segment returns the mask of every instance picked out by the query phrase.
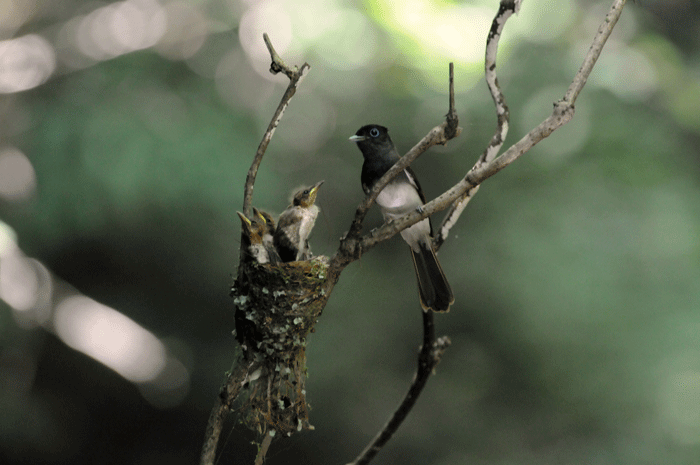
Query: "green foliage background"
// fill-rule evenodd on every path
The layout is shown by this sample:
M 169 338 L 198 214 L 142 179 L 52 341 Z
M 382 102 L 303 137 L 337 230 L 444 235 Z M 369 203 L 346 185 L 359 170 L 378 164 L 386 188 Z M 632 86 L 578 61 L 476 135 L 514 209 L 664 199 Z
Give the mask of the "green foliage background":
M 454 340 L 406 424 L 376 459 L 376 463 L 427 464 L 565 463 L 695 464 L 700 457 L 700 196 L 698 153 L 700 145 L 700 42 L 696 34 L 700 9 L 693 1 L 630 3 L 578 103 L 574 121 L 482 186 L 439 254 L 457 297 L 451 313 L 437 316 L 438 331 Z M 0 429 L 0 456 L 8 463 L 196 463 L 208 414 L 236 348 L 228 286 L 236 269 L 243 182 L 257 145 L 287 83 L 283 76 L 265 76 L 265 60 L 256 61 L 246 47 L 242 20 L 258 3 L 212 0 L 186 4 L 204 20 L 206 34 L 200 49 L 185 58 L 156 46 L 73 68 L 62 66 L 40 87 L 0 96 L 0 145 L 20 148 L 34 166 L 38 189 L 28 201 L 0 200 L 0 219 L 16 231 L 19 247 L 77 290 L 125 314 L 165 340 L 186 363 L 191 379 L 190 393 L 175 406 L 157 409 L 135 386 L 100 364 L 65 346 L 50 330 L 18 326 L 8 305 L 0 301 Z M 345 140 L 361 126 L 373 122 L 386 125 L 404 153 L 447 112 L 447 62 L 456 60 L 461 138 L 423 155 L 414 165 L 429 198 L 458 181 L 482 151 L 495 128 L 494 109 L 480 73 L 485 32 L 470 52 L 457 58 L 431 37 L 451 29 L 429 23 L 462 11 L 494 13 L 498 2 L 405 2 L 419 16 L 418 27 L 407 28 L 389 2 L 266 2 L 292 17 L 289 48 L 282 28 L 267 30 L 287 63 L 309 62 L 312 68 L 286 112 L 259 171 L 253 204 L 279 214 L 295 187 L 326 179 L 318 198 L 322 210 L 312 240 L 315 253 L 333 254 L 361 199 L 359 150 Z M 350 461 L 382 425 L 409 385 L 420 340 L 420 309 L 408 253 L 399 238 L 374 249 L 344 272 L 310 341 L 308 394 L 314 430 L 274 444 L 268 463 L 344 463 Z M 510 145 L 550 113 L 577 69 L 609 2 L 530 0 L 507 26 L 498 65 L 499 77 L 511 109 Z M 35 10 L 18 29 L 1 28 L 5 38 L 36 32 L 56 44 L 63 24 L 106 4 L 69 1 L 34 3 Z M 252 435 L 231 420 L 220 463 L 252 463 Z M 463 30 L 485 30 L 479 16 Z M 261 55 L 267 54 L 261 37 L 253 37 Z M 367 227 L 380 225 L 375 211 Z

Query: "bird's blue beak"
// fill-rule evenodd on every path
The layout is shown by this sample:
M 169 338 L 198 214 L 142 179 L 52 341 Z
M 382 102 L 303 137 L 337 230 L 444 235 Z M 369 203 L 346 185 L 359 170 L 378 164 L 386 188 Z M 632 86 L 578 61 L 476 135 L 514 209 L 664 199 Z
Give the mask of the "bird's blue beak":
M 353 135 L 347 140 L 354 142 L 359 142 L 365 140 L 366 138 L 365 136 Z

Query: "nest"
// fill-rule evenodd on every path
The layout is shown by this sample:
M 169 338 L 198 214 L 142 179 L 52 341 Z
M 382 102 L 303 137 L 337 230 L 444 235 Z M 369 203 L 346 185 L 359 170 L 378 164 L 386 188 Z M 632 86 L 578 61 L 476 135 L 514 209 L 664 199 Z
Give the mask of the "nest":
M 326 304 L 330 290 L 327 286 L 328 257 L 319 256 L 309 261 L 292 262 L 279 265 L 249 263 L 241 269 L 231 291 L 236 308 L 235 315 L 236 337 L 242 348 L 245 361 L 249 367 L 246 383 L 250 393 L 242 408 L 244 421 L 249 428 L 263 434 L 272 430 L 290 437 L 293 432 L 314 428 L 310 425 L 306 398 L 305 383 L 307 375 L 305 350 L 307 338 Z

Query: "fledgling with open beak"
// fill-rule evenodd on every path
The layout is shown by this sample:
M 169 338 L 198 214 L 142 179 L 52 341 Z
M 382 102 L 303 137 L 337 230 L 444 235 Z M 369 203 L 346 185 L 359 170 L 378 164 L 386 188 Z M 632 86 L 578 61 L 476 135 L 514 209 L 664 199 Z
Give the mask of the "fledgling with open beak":
M 263 236 L 265 227 L 263 222 L 249 219 L 242 212 L 237 212 L 242 224 L 242 228 L 241 241 L 242 245 L 241 252 L 242 254 L 241 261 L 245 263 L 257 262 L 262 264 L 270 262 L 269 255 L 263 244 Z
M 308 244 L 308 240 L 320 210 L 315 204 L 318 190 L 324 181 L 320 181 L 311 187 L 302 189 L 295 193 L 291 205 L 279 216 L 276 230 L 273 238 L 275 246 L 283 262 L 306 260 L 311 259 L 311 253 Z
M 275 231 L 275 222 L 272 216 L 267 212 L 258 210 L 257 208 L 253 207 L 254 216 L 254 220 L 262 223 L 264 227 L 263 232 L 262 242 L 265 249 L 268 254 L 269 260 L 270 263 L 275 264 L 280 263 L 281 259 L 274 245 L 273 238 Z
M 400 234 L 410 248 L 418 283 L 420 302 L 424 311 L 431 309 L 437 312 L 447 312 L 454 301 L 454 296 L 432 246 L 432 227 L 428 217 L 403 230 Z M 362 188 L 367 195 L 379 179 L 401 158 L 385 127 L 374 124 L 361 127 L 349 140 L 356 142 L 364 157 L 361 176 Z M 379 194 L 376 199 L 386 221 L 397 219 L 422 207 L 425 203 L 424 195 L 413 170 L 409 167 L 394 178 Z

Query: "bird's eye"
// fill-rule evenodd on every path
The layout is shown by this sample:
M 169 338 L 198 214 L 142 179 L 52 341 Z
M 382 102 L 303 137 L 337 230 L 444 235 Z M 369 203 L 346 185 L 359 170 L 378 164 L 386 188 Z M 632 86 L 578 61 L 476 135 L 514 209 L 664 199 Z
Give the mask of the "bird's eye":
M 371 137 L 378 137 L 379 135 L 379 130 L 376 128 L 372 128 L 369 133 Z
M 307 189 L 303 191 L 303 195 L 304 193 L 305 195 L 309 194 L 309 190 Z

